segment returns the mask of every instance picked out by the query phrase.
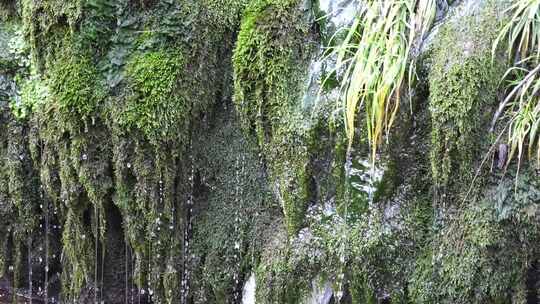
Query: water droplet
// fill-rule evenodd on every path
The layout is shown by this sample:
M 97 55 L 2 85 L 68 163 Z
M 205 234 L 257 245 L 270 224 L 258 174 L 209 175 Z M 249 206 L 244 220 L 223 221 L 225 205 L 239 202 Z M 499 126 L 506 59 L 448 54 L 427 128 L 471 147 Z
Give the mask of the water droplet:
M 88 158 L 87 154 L 83 154 L 82 156 L 82 160 L 86 161 Z
M 131 168 L 131 163 L 127 163 L 126 167 L 127 165 L 127 168 Z
M 84 233 L 82 236 L 82 239 L 85 239 L 86 237 Z
M 141 289 L 140 292 L 143 296 L 145 294 L 145 290 L 143 289 Z
M 171 230 L 175 229 L 174 228 L 173 225 L 170 225 L 169 228 Z
M 11 264 L 8 268 L 9 271 L 13 271 L 14 270 L 14 266 L 12 265 Z

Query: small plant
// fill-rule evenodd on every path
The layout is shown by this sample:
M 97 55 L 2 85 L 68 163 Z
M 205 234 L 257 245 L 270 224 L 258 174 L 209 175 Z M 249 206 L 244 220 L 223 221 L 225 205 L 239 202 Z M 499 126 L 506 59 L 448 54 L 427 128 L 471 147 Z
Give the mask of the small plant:
M 331 47 L 325 58 L 335 58 L 336 64 L 334 72 L 341 78 L 340 90 L 341 94 L 339 107 L 344 109 L 345 127 L 350 149 L 353 143 L 355 132 L 356 117 L 359 110 L 364 109 L 368 140 L 371 150 L 371 159 L 374 160 L 384 134 L 388 134 L 394 122 L 403 93 L 406 84 L 412 81 L 414 70 L 414 54 L 418 49 L 422 39 L 434 21 L 436 10 L 436 0 L 390 0 L 388 1 L 370 1 L 363 6 L 343 42 L 335 47 Z
M 16 95 L 10 103 L 10 107 L 15 116 L 20 119 L 27 118 L 29 114 L 33 113 L 37 110 L 38 106 L 45 103 L 49 95 L 48 87 L 38 74 L 33 74 L 28 78 L 21 81 L 20 88 L 20 95 Z
M 507 160 L 507 166 L 517 154 L 519 168 L 524 152 L 528 144 L 528 154 L 530 158 L 535 150 L 538 163 L 540 164 L 540 143 L 539 139 L 540 111 L 539 93 L 540 88 L 540 0 L 517 0 L 507 11 L 512 13 L 510 20 L 503 28 L 493 46 L 493 57 L 503 40 L 507 42 L 507 56 L 512 59 L 517 58 L 514 66 L 507 71 L 504 78 L 508 80 L 511 90 L 499 107 L 493 119 L 492 129 L 506 109 L 509 123 L 505 129 L 508 135 L 508 141 L 510 148 Z

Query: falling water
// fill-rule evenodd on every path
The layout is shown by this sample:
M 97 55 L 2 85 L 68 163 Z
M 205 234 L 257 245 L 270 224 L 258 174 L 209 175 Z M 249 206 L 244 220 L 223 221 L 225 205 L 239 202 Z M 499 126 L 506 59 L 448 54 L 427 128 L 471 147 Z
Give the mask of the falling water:
M 125 287 L 124 303 L 127 304 L 128 304 L 128 292 L 129 288 L 128 279 L 129 270 L 128 263 L 128 242 L 127 237 L 124 241 L 124 256 L 125 270 L 124 268 L 125 274 L 125 284 L 124 289 Z
M 244 285 L 242 293 L 242 299 L 241 304 L 255 304 L 256 296 L 255 298 L 256 292 L 256 283 L 255 274 L 251 273 L 249 277 L 249 278 Z
M 331 285 L 328 281 L 321 283 L 318 279 L 314 279 L 312 283 L 312 291 L 307 300 L 305 304 L 329 304 L 332 299 L 334 293 Z
M 27 254 L 29 277 L 28 275 L 29 287 L 28 293 L 29 303 L 32 304 L 33 293 L 32 292 L 33 286 L 32 277 L 33 273 L 32 266 L 32 254 L 31 250 L 32 246 L 32 238 L 30 234 L 29 233 L 28 242 Z
M 181 304 L 186 304 L 189 296 L 189 286 L 190 274 L 188 268 L 189 252 L 190 254 L 189 245 L 192 226 L 193 198 L 195 185 L 194 184 L 194 173 L 195 171 L 193 158 L 192 153 L 190 153 L 189 160 L 191 167 L 189 179 L 189 192 L 187 204 L 187 220 L 188 224 L 184 231 L 183 270 L 183 276 L 181 282 Z M 193 150 L 192 142 L 190 140 L 190 151 L 194 151 Z
M 48 277 L 49 271 L 49 208 L 48 199 L 45 203 L 44 215 L 45 219 L 45 262 L 44 285 L 44 296 L 45 304 L 49 304 L 48 287 L 49 289 L 48 283 L 49 275 Z M 43 188 L 40 184 L 40 197 L 42 202 L 44 201 L 43 199 L 44 195 L 43 194 Z
M 332 106 L 338 102 L 340 97 L 340 92 L 338 87 L 324 91 L 321 90 L 323 80 L 336 69 L 336 58 L 322 58 L 327 46 L 322 46 L 317 57 L 312 60 L 309 67 L 306 88 L 302 104 L 302 109 L 308 113 L 317 113 L 317 107 Z M 360 8 L 361 2 L 358 0 L 319 0 L 319 8 L 323 15 L 325 28 L 321 31 L 328 41 L 337 31 L 348 27 L 354 20 Z M 362 186 L 364 190 L 368 190 L 368 196 L 372 196 L 374 183 L 369 176 L 362 176 L 367 183 L 364 185 L 351 184 L 351 177 L 359 173 L 351 156 L 351 151 L 347 152 L 345 167 L 345 205 L 341 216 L 346 224 L 348 221 L 348 206 L 351 199 L 351 187 Z M 321 303 L 325 304 L 329 302 L 333 292 L 328 283 L 325 283 L 325 285 L 313 291 L 312 296 L 308 303 Z M 347 260 L 348 248 L 347 234 L 339 246 L 339 258 L 344 266 Z M 336 300 L 340 300 L 342 296 L 343 284 L 345 279 L 344 275 L 344 271 L 338 271 L 337 283 L 339 287 L 336 293 Z M 341 114 L 337 114 L 335 119 L 340 119 Z M 373 172 L 364 172 L 368 175 Z M 332 42 L 339 44 L 337 40 Z M 339 77 L 340 71 L 337 71 Z
M 234 298 L 234 303 L 238 303 L 238 300 L 240 296 L 239 275 L 240 270 L 241 250 L 241 245 L 240 220 L 239 211 L 243 203 L 243 193 L 242 189 L 241 184 L 242 177 L 244 173 L 244 164 L 245 158 L 242 153 L 241 161 L 239 157 L 236 160 L 236 170 L 235 174 L 236 178 L 235 183 L 236 184 L 235 191 L 235 198 L 236 206 L 240 206 L 240 208 L 234 208 L 235 212 L 234 227 L 234 231 L 236 238 L 235 242 L 234 247 L 235 252 L 234 257 L 236 261 L 236 267 L 237 271 L 235 271 L 234 276 L 235 285 Z

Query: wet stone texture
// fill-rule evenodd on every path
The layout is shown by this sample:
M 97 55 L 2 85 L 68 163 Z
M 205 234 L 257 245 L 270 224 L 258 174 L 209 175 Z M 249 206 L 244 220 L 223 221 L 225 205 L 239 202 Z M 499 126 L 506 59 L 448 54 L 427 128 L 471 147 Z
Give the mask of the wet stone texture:
M 518 177 L 513 163 L 505 172 L 499 167 L 505 148 L 496 149 L 491 168 L 482 162 L 495 140 L 488 130 L 501 90 L 498 84 L 508 64 L 490 47 L 506 17 L 507 0 L 437 1 L 436 23 L 418 55 L 418 78 L 403 100 L 392 133 L 382 145 L 376 164 L 371 163 L 363 118 L 357 122 L 358 138 L 348 152 L 342 110 L 339 106 L 338 75 L 320 87 L 335 66 L 337 58 L 321 59 L 331 38 L 343 39 L 336 31 L 351 24 L 364 2 L 353 0 L 165 0 L 161 1 L 51 0 L 0 0 L 0 303 L 336 303 L 539 303 L 540 185 L 531 164 L 522 164 Z

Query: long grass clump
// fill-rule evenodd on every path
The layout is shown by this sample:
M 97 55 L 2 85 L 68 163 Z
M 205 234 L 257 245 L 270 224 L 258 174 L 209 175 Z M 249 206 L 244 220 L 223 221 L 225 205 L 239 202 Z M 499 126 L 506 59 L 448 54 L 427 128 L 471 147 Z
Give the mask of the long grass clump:
M 345 128 L 350 150 L 354 141 L 357 116 L 360 111 L 364 112 L 371 157 L 374 161 L 384 135 L 388 134 L 395 120 L 406 85 L 410 84 L 414 70 L 414 54 L 418 49 L 422 38 L 431 26 L 435 18 L 436 10 L 436 0 L 394 0 L 380 1 L 374 0 L 365 3 L 361 9 L 343 41 L 338 46 L 330 47 L 326 57 L 336 61 L 335 72 L 341 80 L 339 106 L 344 109 Z
M 515 64 L 505 73 L 505 79 L 509 85 L 509 92 L 495 114 L 492 124 L 492 130 L 497 122 L 503 116 L 507 118 L 507 125 L 506 130 L 508 138 L 509 152 L 507 160 L 507 166 L 515 156 L 518 160 L 518 169 L 527 150 L 530 159 L 536 151 L 536 160 L 540 165 L 540 143 L 539 139 L 540 131 L 540 102 L 539 98 L 540 84 L 540 0 L 518 0 L 509 7 L 508 12 L 512 15 L 508 22 L 503 28 L 493 46 L 493 56 L 496 57 L 496 50 L 506 41 L 506 54 Z

